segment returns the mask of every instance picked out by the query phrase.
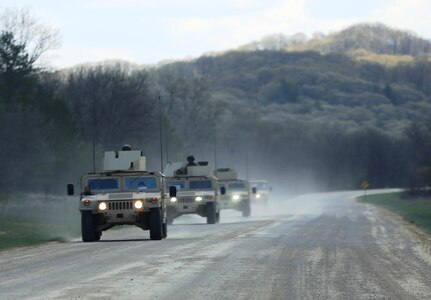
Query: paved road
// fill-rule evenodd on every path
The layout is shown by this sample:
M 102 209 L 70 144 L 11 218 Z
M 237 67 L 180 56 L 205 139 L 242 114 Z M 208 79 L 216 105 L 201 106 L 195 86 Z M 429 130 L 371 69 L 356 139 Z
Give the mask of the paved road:
M 368 205 L 358 204 L 351 198 L 359 192 L 305 195 L 266 207 L 253 207 L 253 218 L 242 218 L 238 212 L 222 211 L 222 224 L 208 225 L 199 216 L 184 216 L 169 227 L 169 238 L 163 241 L 149 241 L 148 232 L 132 227 L 105 232 L 99 243 L 83 243 L 78 240 L 65 243 L 57 243 L 0 253 L 0 299 L 45 298 L 154 299 L 396 299 L 431 299 L 431 256 L 429 252 L 429 241 L 425 238 L 421 240 L 393 218 Z

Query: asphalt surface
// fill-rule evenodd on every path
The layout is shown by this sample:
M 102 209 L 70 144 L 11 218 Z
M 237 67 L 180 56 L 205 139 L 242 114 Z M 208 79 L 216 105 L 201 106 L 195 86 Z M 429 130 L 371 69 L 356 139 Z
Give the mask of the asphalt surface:
M 198 216 L 183 216 L 168 228 L 168 239 L 161 241 L 150 241 L 148 232 L 132 227 L 104 232 L 101 242 L 83 243 L 78 239 L 63 243 L 55 243 L 34 247 L 0 252 L 0 299 L 50 298 L 67 299 L 93 298 L 102 299 L 348 299 L 431 299 L 431 260 L 429 238 L 419 238 L 399 220 L 371 206 L 357 203 L 351 198 L 359 192 L 336 193 L 308 195 L 273 203 L 267 206 L 254 205 L 251 218 L 242 218 L 239 212 L 222 211 L 220 224 L 208 225 Z

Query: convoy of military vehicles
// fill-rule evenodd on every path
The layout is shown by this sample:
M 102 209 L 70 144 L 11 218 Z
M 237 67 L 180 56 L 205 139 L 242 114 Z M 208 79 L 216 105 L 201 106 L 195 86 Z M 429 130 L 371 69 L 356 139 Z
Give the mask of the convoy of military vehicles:
M 103 164 L 103 171 L 96 173 L 88 173 L 81 178 L 81 185 L 79 207 L 81 214 L 81 221 L 82 241 L 87 242 L 99 241 L 103 232 L 117 225 L 134 225 L 150 232 L 150 240 L 160 240 L 167 237 L 167 225 L 173 223 L 174 219 L 186 214 L 195 214 L 206 218 L 207 224 L 214 224 L 220 222 L 220 211 L 224 209 L 233 209 L 241 212 L 243 217 L 251 216 L 251 202 L 267 202 L 269 189 L 266 181 L 250 181 L 237 178 L 237 173 L 232 169 L 219 169 L 212 171 L 207 162 L 195 162 L 193 156 L 187 157 L 187 163 L 166 176 L 162 172 L 146 170 L 146 159 L 141 150 L 132 150 L 130 145 L 124 145 L 120 151 L 111 151 L 105 152 Z M 68 195 L 75 195 L 74 184 L 67 184 Z

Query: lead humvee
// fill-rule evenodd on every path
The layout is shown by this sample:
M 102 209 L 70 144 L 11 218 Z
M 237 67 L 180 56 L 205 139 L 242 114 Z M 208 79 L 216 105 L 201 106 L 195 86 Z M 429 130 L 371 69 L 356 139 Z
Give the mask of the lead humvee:
M 146 170 L 146 159 L 141 151 L 134 151 L 127 147 L 123 147 L 122 151 L 105 151 L 103 171 L 98 173 L 88 173 L 81 178 L 81 190 L 79 204 L 81 215 L 82 241 L 91 242 L 100 240 L 102 232 L 117 225 L 135 225 L 145 230 L 150 230 L 150 240 L 160 240 L 167 237 L 167 225 L 165 195 L 165 176 L 159 172 L 151 172 Z M 69 183 L 68 188 L 68 195 L 74 195 L 74 186 Z

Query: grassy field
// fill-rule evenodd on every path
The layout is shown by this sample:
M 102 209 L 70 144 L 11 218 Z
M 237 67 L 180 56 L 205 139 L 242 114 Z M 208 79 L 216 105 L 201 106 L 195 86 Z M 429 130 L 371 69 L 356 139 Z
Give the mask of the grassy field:
M 414 224 L 429 234 L 431 234 L 431 197 L 418 196 L 412 197 L 409 196 L 405 193 L 390 193 L 388 194 L 368 195 L 365 197 L 363 196 L 359 198 L 359 201 L 365 203 L 369 203 L 386 208 L 403 217 L 407 221 Z
M 18 247 L 29 246 L 50 241 L 60 241 L 80 236 L 80 219 L 77 202 L 71 199 L 56 197 L 43 197 L 31 195 L 24 200 L 4 202 L 0 202 L 0 250 Z

